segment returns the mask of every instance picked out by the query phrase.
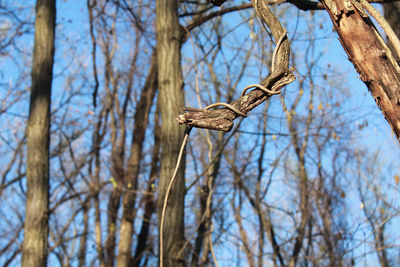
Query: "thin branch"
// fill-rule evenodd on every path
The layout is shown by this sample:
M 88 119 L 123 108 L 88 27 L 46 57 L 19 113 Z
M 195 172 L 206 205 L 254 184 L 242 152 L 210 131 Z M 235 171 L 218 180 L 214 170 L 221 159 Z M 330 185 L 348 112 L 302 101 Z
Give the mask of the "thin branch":
M 196 19 L 190 22 L 186 27 L 187 31 L 190 31 L 206 22 L 211 19 L 225 14 L 240 10 L 248 9 L 252 7 L 254 5 L 250 4 L 243 4 L 241 5 L 232 7 L 216 11 L 202 17 Z
M 91 4 L 91 0 L 87 0 L 87 5 L 89 16 L 90 33 L 92 44 L 92 61 L 93 75 L 95 82 L 93 93 L 92 92 L 93 104 L 93 105 L 95 109 L 97 105 L 97 97 L 99 85 L 99 81 L 98 76 L 96 64 L 96 50 L 97 44 L 96 39 L 94 33 L 94 29 L 93 24 L 94 20 L 93 13 L 93 8 L 96 4 L 96 0 L 92 3 Z

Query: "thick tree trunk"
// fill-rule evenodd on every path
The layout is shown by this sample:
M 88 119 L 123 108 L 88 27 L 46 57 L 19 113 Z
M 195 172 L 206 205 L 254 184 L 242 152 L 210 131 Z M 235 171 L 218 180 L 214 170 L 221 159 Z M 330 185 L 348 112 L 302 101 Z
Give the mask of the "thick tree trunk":
M 159 101 L 162 125 L 161 126 L 161 163 L 158 206 L 159 222 L 164 219 L 164 260 L 165 266 L 175 267 L 184 266 L 184 257 L 177 258 L 177 255 L 184 244 L 184 176 L 185 164 L 183 163 L 180 167 L 168 201 L 166 216 L 161 218 L 162 207 L 166 191 L 173 171 L 175 167 L 180 148 L 184 135 L 185 127 L 179 126 L 175 120 L 176 116 L 181 112 L 184 104 L 180 46 L 181 48 L 180 27 L 177 11 L 177 0 L 158 0 L 156 4 L 157 51 L 158 74 L 159 88 Z
M 52 75 L 54 52 L 55 27 L 56 5 L 54 0 L 37 0 L 36 5 L 35 37 L 33 57 L 32 76 L 32 84 L 30 100 L 30 106 L 27 133 L 27 185 L 26 208 L 24 230 L 24 238 L 22 256 L 22 266 L 47 266 L 48 240 L 49 200 L 49 154 L 50 132 L 50 115 L 51 95 Z
M 359 10 L 360 8 L 356 6 L 350 0 L 323 0 L 322 2 L 329 14 L 336 30 L 338 32 L 342 45 L 356 69 L 360 74 L 360 78 L 364 81 L 375 100 L 399 141 L 400 135 L 400 74 L 398 71 L 399 67 L 395 66 L 394 62 L 390 60 L 391 54 L 381 43 L 370 19 L 365 17 Z

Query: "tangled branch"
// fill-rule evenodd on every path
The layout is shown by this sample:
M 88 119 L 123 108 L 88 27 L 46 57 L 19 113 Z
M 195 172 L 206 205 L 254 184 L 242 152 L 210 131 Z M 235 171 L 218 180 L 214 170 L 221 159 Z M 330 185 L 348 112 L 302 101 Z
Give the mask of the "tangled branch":
M 281 88 L 294 81 L 295 77 L 289 68 L 290 49 L 289 42 L 286 34 L 286 30 L 281 24 L 277 18 L 270 10 L 266 1 L 253 0 L 253 4 L 259 18 L 269 27 L 276 42 L 276 46 L 273 54 L 271 70 L 270 74 L 259 84 L 252 85 L 245 88 L 240 98 L 229 104 L 225 103 L 214 103 L 207 108 L 223 105 L 225 108 L 212 110 L 206 109 L 199 109 L 188 107 L 184 108 L 185 113 L 179 115 L 177 119 L 178 123 L 193 127 L 217 130 L 227 132 L 231 130 L 233 126 L 233 122 L 238 116 L 246 117 L 248 112 L 268 99 L 273 95 L 280 93 Z M 247 89 L 255 87 L 255 89 L 247 93 Z

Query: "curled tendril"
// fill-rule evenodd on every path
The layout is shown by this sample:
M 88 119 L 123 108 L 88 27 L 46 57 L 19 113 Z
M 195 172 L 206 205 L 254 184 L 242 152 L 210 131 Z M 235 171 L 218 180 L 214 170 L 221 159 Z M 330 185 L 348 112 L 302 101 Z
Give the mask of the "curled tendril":
M 243 112 L 239 110 L 233 106 L 229 104 L 221 102 L 216 102 L 218 103 L 214 103 L 204 108 L 204 110 L 207 110 L 213 107 L 219 106 L 223 106 L 229 109 L 238 115 L 242 116 L 243 117 L 247 117 L 246 113 Z
M 275 95 L 280 93 L 280 90 L 274 91 L 269 89 L 265 87 L 260 84 L 253 84 L 246 86 L 243 90 L 240 97 L 243 97 L 247 91 L 248 89 L 255 88 L 259 89 L 265 93 L 271 95 Z

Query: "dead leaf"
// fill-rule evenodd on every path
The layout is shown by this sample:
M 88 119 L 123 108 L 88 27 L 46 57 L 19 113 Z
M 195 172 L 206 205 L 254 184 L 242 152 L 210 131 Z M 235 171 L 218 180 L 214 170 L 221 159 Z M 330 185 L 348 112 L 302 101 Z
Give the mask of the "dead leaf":
M 398 185 L 399 185 L 400 179 L 399 175 L 395 174 L 397 175 L 394 175 L 395 184 Z

